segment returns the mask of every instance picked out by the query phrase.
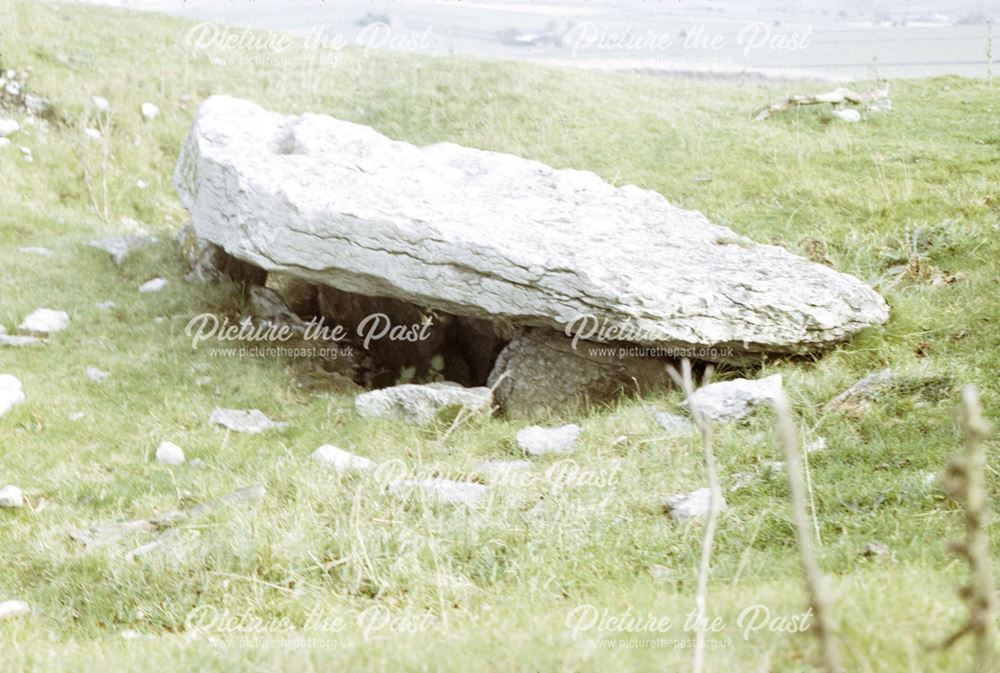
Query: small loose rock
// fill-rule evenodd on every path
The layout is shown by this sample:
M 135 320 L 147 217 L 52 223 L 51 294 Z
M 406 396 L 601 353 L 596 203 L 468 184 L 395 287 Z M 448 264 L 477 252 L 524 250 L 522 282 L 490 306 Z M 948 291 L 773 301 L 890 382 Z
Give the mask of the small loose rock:
M 780 374 L 776 374 L 759 380 L 739 379 L 710 384 L 698 389 L 692 394 L 689 404 L 709 420 L 720 422 L 733 422 L 745 418 L 760 404 L 771 399 L 782 390 L 782 379 Z
M 24 503 L 23 492 L 17 486 L 9 485 L 0 490 L 0 508 L 18 508 L 22 507 Z
M 366 470 L 374 468 L 376 466 L 375 462 L 367 458 L 353 454 L 332 445 L 322 445 L 312 453 L 312 459 L 333 467 L 339 472 L 345 472 L 351 470 Z
M 95 367 L 89 366 L 84 370 L 87 378 L 96 383 L 101 383 L 109 377 L 110 373 Z
M 183 451 L 180 447 L 173 443 L 168 441 L 162 441 L 158 448 L 155 455 L 157 462 L 168 465 L 175 466 L 185 463 L 185 456 Z
M 67 328 L 70 320 L 68 314 L 63 311 L 44 308 L 38 308 L 26 317 L 19 326 L 20 330 L 27 332 L 45 334 L 51 334 L 59 332 Z
M 568 453 L 575 450 L 577 440 L 581 432 L 581 426 L 574 424 L 570 424 L 550 429 L 540 426 L 529 426 L 518 431 L 516 437 L 516 446 L 528 456 L 539 456 L 550 453 Z
M 403 480 L 393 483 L 389 489 L 392 493 L 403 495 L 415 489 L 419 489 L 430 499 L 449 504 L 460 504 L 471 506 L 477 503 L 486 492 L 486 486 L 469 482 L 462 482 L 437 478 L 419 480 Z
M 258 409 L 245 410 L 225 409 L 220 408 L 213 410 L 208 423 L 219 425 L 233 431 L 251 434 L 257 434 L 271 428 L 283 428 L 288 426 L 288 422 L 280 422 L 272 421 Z
M 0 374 L 0 418 L 8 412 L 16 405 L 24 401 L 25 397 L 21 381 L 12 375 L 6 374 Z
M 675 521 L 684 522 L 707 517 L 710 511 L 711 495 L 710 489 L 705 487 L 686 494 L 677 494 L 671 495 L 666 498 L 665 508 Z M 725 508 L 724 501 L 721 508 Z
M 858 111 L 851 109 L 845 109 L 841 110 L 833 110 L 832 115 L 842 121 L 849 123 L 855 123 L 861 121 L 861 116 Z
M 139 288 L 139 293 L 151 293 L 160 291 L 166 287 L 168 283 L 167 279 L 159 278 L 154 278 L 142 284 Z
M 492 391 L 485 387 L 466 388 L 451 382 L 439 382 L 419 385 L 413 384 L 404 384 L 360 394 L 355 401 L 355 407 L 358 414 L 367 418 L 390 418 L 420 425 L 425 425 L 433 421 L 438 411 L 451 406 L 463 407 L 475 411 L 488 409 L 492 403 Z
M 679 415 L 668 412 L 660 412 L 655 414 L 654 419 L 657 425 L 667 432 L 668 436 L 673 437 L 689 435 L 695 430 L 695 424 L 689 419 Z
M 10 619 L 20 617 L 29 614 L 31 610 L 29 604 L 23 601 L 17 600 L 11 600 L 0 602 L 0 620 Z
M 20 125 L 16 120 L 10 119 L 0 119 L 0 137 L 6 137 L 20 131 Z
M 114 237 L 92 240 L 86 245 L 106 252 L 111 256 L 113 261 L 116 266 L 120 266 L 125 260 L 130 255 L 135 251 L 152 244 L 156 242 L 155 237 L 143 235 Z

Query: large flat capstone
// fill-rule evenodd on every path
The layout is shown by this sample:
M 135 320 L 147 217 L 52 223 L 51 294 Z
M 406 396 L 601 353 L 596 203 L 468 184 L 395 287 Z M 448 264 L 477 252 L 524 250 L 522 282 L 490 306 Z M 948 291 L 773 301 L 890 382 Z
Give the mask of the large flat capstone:
M 802 353 L 826 347 L 889 317 L 885 300 L 858 279 L 791 254 L 780 247 L 757 244 L 707 220 L 701 213 L 672 206 L 661 194 L 629 185 L 617 187 L 586 171 L 554 169 L 536 161 L 444 143 L 421 147 L 387 138 L 371 128 L 316 114 L 285 116 L 237 98 L 214 96 L 202 102 L 177 164 L 174 181 L 198 235 L 247 263 L 363 295 L 391 297 L 451 313 L 571 332 L 591 341 L 617 341 L 664 347 L 731 347 L 734 351 L 693 352 L 695 358 L 712 359 L 757 352 Z

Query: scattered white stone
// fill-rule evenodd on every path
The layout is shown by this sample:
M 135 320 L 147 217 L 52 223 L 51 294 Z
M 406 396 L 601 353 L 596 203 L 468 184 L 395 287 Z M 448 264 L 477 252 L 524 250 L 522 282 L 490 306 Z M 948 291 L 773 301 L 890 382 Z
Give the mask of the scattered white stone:
M 23 506 L 24 502 L 22 491 L 17 486 L 9 485 L 0 490 L 0 508 L 19 508 Z
M 0 620 L 15 618 L 23 616 L 30 613 L 30 606 L 26 602 L 18 600 L 11 600 L 9 601 L 0 602 Z
M 0 137 L 0 148 L 5 147 L 11 144 L 9 139 L 8 139 L 4 137 Z
M 54 255 L 52 251 L 46 248 L 37 246 L 27 246 L 19 248 L 20 252 L 25 253 L 36 254 L 45 256 L 49 256 Z
M 71 421 L 77 421 L 81 420 L 87 416 L 84 412 L 76 411 L 78 412 L 73 412 L 68 415 L 68 419 Z
M 201 387 L 209 385 L 212 381 L 211 377 L 207 376 L 199 376 L 194 381 L 195 385 Z
M 95 303 L 95 307 L 99 309 L 110 309 L 115 307 L 115 303 L 110 300 Z
M 766 461 L 763 465 L 765 471 L 772 473 L 776 475 L 781 475 L 784 473 L 785 465 L 784 461 Z
M 155 455 L 157 462 L 173 466 L 182 465 L 185 461 L 185 456 L 183 451 L 180 447 L 173 443 L 168 441 L 163 441 L 158 447 Z
M 827 442 L 825 438 L 820 437 L 806 444 L 805 449 L 807 454 L 823 451 L 827 448 Z
M 419 480 L 403 480 L 395 482 L 390 486 L 389 491 L 401 496 L 414 489 L 420 489 L 429 498 L 443 503 L 454 504 L 474 505 L 486 492 L 486 486 L 469 482 L 463 482 L 439 478 L 430 478 Z
M 752 472 L 740 472 L 733 475 L 730 483 L 729 490 L 731 492 L 737 491 L 747 487 L 754 481 L 754 475 Z
M 25 397 L 21 382 L 14 376 L 7 374 L 0 374 L 0 417 L 6 414 L 14 406 L 24 401 Z
M 159 108 L 154 104 L 146 102 L 141 105 L 141 113 L 144 119 L 149 120 L 155 119 L 159 113 Z
M 126 640 L 136 640 L 142 637 L 140 633 L 136 630 L 132 629 L 126 629 L 120 633 L 120 637 Z
M 861 121 L 861 116 L 858 111 L 851 109 L 844 109 L 842 110 L 832 110 L 833 116 L 847 123 L 855 123 Z
M 16 120 L 10 119 L 0 119 L 0 137 L 6 137 L 20 130 L 20 125 Z
M 142 180 L 143 179 L 138 179 L 136 182 L 136 187 L 141 190 L 142 190 L 146 189 L 148 185 L 147 185 L 146 181 Z
M 43 344 L 44 340 L 31 336 L 7 335 L 0 332 L 0 346 L 12 346 L 16 347 L 30 345 Z
M 581 426 L 574 424 L 570 424 L 553 428 L 537 426 L 528 426 L 518 431 L 516 435 L 516 444 L 527 456 L 538 456 L 550 453 L 565 453 L 572 452 L 576 447 L 576 442 L 581 432 Z
M 691 397 L 690 404 L 711 421 L 737 421 L 749 415 L 758 404 L 773 399 L 782 389 L 782 379 L 780 373 L 758 380 L 739 379 L 710 384 L 695 391 Z
M 157 277 L 142 284 L 139 288 L 139 293 L 149 293 L 161 291 L 169 282 L 165 279 Z
M 84 132 L 87 137 L 94 140 L 99 140 L 102 138 L 101 133 L 97 129 L 91 128 L 87 128 Z
M 92 381 L 96 383 L 102 383 L 111 374 L 96 367 L 88 366 L 85 370 L 86 376 Z
M 256 434 L 271 428 L 283 428 L 288 426 L 288 422 L 276 422 L 269 419 L 259 409 L 244 410 L 226 409 L 216 408 L 210 416 L 209 423 L 223 426 L 230 430 L 252 434 Z
M 333 467 L 339 472 L 344 472 L 350 470 L 367 470 L 375 467 L 376 463 L 367 458 L 353 454 L 332 445 L 327 444 L 321 446 L 313 452 L 311 458 Z
M 421 425 L 431 422 L 439 410 L 451 406 L 462 406 L 474 411 L 491 408 L 492 400 L 492 391 L 485 387 L 466 388 L 451 382 L 438 382 L 426 384 L 405 384 L 359 394 L 355 401 L 355 407 L 358 414 L 367 418 L 391 418 Z
M 110 254 L 116 266 L 120 266 L 125 259 L 134 251 L 156 242 L 156 238 L 148 235 L 135 235 L 131 236 L 112 237 L 93 240 L 87 244 L 87 246 L 102 250 Z
M 98 96 L 93 96 L 90 100 L 94 108 L 100 112 L 107 112 L 110 107 L 109 102 L 105 98 Z
M 696 428 L 695 424 L 688 418 L 668 412 L 660 412 L 655 414 L 654 420 L 668 435 L 672 437 L 688 435 L 692 434 Z
M 707 517 L 710 511 L 711 493 L 710 488 L 702 488 L 686 494 L 675 494 L 666 497 L 666 508 L 675 521 L 682 522 Z M 721 505 L 725 509 L 724 500 Z
M 69 316 L 66 312 L 62 311 L 45 308 L 38 308 L 26 317 L 19 326 L 20 330 L 28 332 L 50 334 L 64 330 L 69 325 Z
M 31 149 L 25 146 L 22 146 L 19 148 L 22 154 L 23 159 L 28 163 L 33 163 L 33 155 Z

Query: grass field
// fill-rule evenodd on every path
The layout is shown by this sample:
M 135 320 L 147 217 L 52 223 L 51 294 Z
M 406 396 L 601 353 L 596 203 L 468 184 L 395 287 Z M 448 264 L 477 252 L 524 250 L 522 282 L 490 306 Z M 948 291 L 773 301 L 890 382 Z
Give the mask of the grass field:
M 963 622 L 964 609 L 955 592 L 966 572 L 945 546 L 961 532 L 961 511 L 930 481 L 961 442 L 954 415 L 960 383 L 977 384 L 988 416 L 1000 419 L 1000 302 L 1000 96 L 981 82 L 954 78 L 892 82 L 893 111 L 847 126 L 820 109 L 786 113 L 759 124 L 750 120 L 761 106 L 795 91 L 794 85 L 747 86 L 594 74 L 525 65 L 341 51 L 330 64 L 296 45 L 281 54 L 194 53 L 184 40 L 190 24 L 154 15 L 17 0 L 0 0 L 0 59 L 4 68 L 31 68 L 30 89 L 53 100 L 60 119 L 42 128 L 7 110 L 24 127 L 0 153 L 0 323 L 10 332 L 39 305 L 69 312 L 72 325 L 42 347 L 0 349 L 0 372 L 20 377 L 28 400 L 0 419 L 0 483 L 24 488 L 28 507 L 0 511 L 0 600 L 25 599 L 33 613 L 0 624 L 0 671 L 29 671 L 622 671 L 687 671 L 684 618 L 692 609 L 701 526 L 675 524 L 661 509 L 664 496 L 705 485 L 697 442 L 665 439 L 652 421 L 652 409 L 674 409 L 678 394 L 661 393 L 551 420 L 582 424 L 581 447 L 572 458 L 600 483 L 559 486 L 548 471 L 556 459 L 539 460 L 531 483 L 494 489 L 472 510 L 388 495 L 377 478 L 318 469 L 308 455 L 327 442 L 379 461 L 402 460 L 411 470 L 470 474 L 483 459 L 516 459 L 513 435 L 523 423 L 493 417 L 453 431 L 358 418 L 351 394 L 307 384 L 308 362 L 210 357 L 182 333 L 188 318 L 203 311 L 236 312 L 241 299 L 233 286 L 187 284 L 172 238 L 185 218 L 169 179 L 198 100 L 217 92 L 242 96 L 283 112 L 321 111 L 418 144 L 445 140 L 593 171 L 616 184 L 637 183 L 749 236 L 832 264 L 875 285 L 892 305 L 892 320 L 815 361 L 763 361 L 759 374 L 782 373 L 807 441 L 823 436 L 829 447 L 808 457 L 821 562 L 830 579 L 834 615 L 849 671 L 952 671 L 969 667 L 968 643 L 942 654 L 931 647 Z M 817 649 L 808 633 L 782 633 L 780 620 L 745 635 L 738 616 L 751 605 L 765 605 L 773 617 L 792 617 L 806 609 L 784 480 L 766 466 L 781 457 L 768 411 L 744 425 L 719 429 L 715 443 L 724 487 L 750 472 L 751 485 L 728 493 L 713 561 L 708 610 L 726 623 L 708 654 L 709 671 L 816 671 Z M 87 550 L 68 534 L 91 523 L 146 517 L 208 501 L 257 482 L 268 488 L 260 504 L 223 509 L 185 527 L 172 545 L 134 562 L 122 552 L 151 538 L 139 533 L 123 545 Z M 823 403 L 861 377 L 888 366 L 915 381 L 852 413 L 823 413 Z M 160 241 L 116 267 L 87 240 L 126 229 L 122 217 L 137 220 Z M 206 424 L 215 406 L 258 409 L 290 426 L 258 435 L 236 435 Z M 670 617 L 675 626 L 667 633 L 572 627 L 588 607 L 614 615 Z M 198 628 L 190 613 L 198 608 L 282 625 L 265 634 Z M 202 464 L 170 468 L 151 459 L 165 438 Z M 138 285 L 159 275 L 171 282 L 161 293 L 139 294 Z M 110 101 L 111 116 L 103 123 L 87 101 L 96 94 Z M 319 613 L 343 627 L 302 631 Z M 157 119 L 144 122 L 138 107 L 147 100 L 161 107 Z M 997 494 L 996 445 L 990 444 L 990 493 Z M 869 559 L 860 550 L 878 540 L 892 553 Z M 101 385 L 83 375 L 88 365 L 111 372 Z M 52 257 L 22 252 L 24 246 L 45 246 Z M 35 161 L 24 162 L 18 145 L 29 146 Z

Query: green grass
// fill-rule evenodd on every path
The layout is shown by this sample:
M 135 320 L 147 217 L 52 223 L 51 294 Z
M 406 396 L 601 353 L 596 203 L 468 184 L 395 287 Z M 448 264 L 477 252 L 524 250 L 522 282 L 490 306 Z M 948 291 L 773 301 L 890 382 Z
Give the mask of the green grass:
M 153 15 L 16 0 L 0 0 L 0 54 L 5 68 L 32 68 L 31 89 L 55 101 L 61 120 L 44 130 L 27 125 L 0 154 L 0 322 L 10 331 L 38 305 L 69 311 L 72 326 L 41 348 L 0 350 L 0 371 L 20 377 L 28 399 L 0 420 L 0 483 L 22 486 L 31 506 L 0 512 L 0 598 L 29 600 L 32 616 L 0 624 L 0 671 L 196 670 L 201 671 L 613 671 L 686 670 L 691 651 L 666 647 L 604 648 L 596 640 L 654 636 L 590 632 L 574 641 L 566 617 L 577 606 L 671 617 L 676 640 L 692 606 L 701 528 L 674 524 L 660 510 L 664 495 L 704 485 L 695 442 L 662 439 L 649 408 L 671 408 L 680 398 L 668 392 L 552 420 L 580 422 L 585 431 L 575 459 L 582 467 L 618 475 L 611 485 L 558 489 L 542 478 L 525 488 L 493 488 L 482 506 L 469 510 L 395 498 L 369 476 L 336 476 L 307 458 L 323 442 L 381 461 L 400 459 L 420 469 L 466 474 L 482 459 L 513 458 L 517 422 L 497 418 L 465 425 L 454 433 L 359 419 L 350 394 L 301 386 L 307 362 L 210 357 L 182 334 L 187 318 L 204 311 L 235 311 L 240 298 L 230 285 L 188 285 L 171 238 L 185 218 L 169 180 L 197 101 L 215 92 L 243 96 L 283 112 L 325 112 L 416 143 L 450 141 L 595 172 L 614 183 L 648 187 L 743 234 L 803 254 L 825 254 L 835 267 L 877 285 L 892 305 L 892 320 L 815 361 L 764 361 L 761 373 L 782 372 L 806 438 L 826 437 L 830 448 L 809 458 L 822 564 L 829 577 L 849 671 L 954 671 L 969 667 L 967 643 L 945 654 L 927 648 L 961 624 L 964 610 L 954 592 L 965 572 L 944 546 L 962 530 L 960 512 L 925 476 L 940 471 L 961 440 L 953 415 L 961 382 L 979 385 L 988 416 L 1000 418 L 1000 309 L 996 297 L 1000 249 L 1000 100 L 983 83 L 955 78 L 892 82 L 892 113 L 844 126 L 821 110 L 794 111 L 757 124 L 750 120 L 761 106 L 795 91 L 794 85 L 730 85 L 558 70 L 528 65 L 341 52 L 336 66 L 303 65 L 295 48 L 273 64 L 217 65 L 184 46 L 188 23 Z M 729 494 L 716 545 L 708 604 L 734 642 L 707 655 L 711 671 L 815 671 L 817 649 L 808 634 L 757 632 L 744 642 L 735 619 L 748 604 L 765 604 L 775 616 L 801 613 L 805 605 L 784 482 L 763 467 L 780 456 L 767 411 L 744 426 L 721 429 L 715 442 L 724 484 L 743 471 L 757 475 L 750 487 Z M 191 525 L 165 550 L 133 563 L 116 547 L 88 551 L 68 537 L 71 530 L 96 522 L 144 517 L 212 499 L 254 482 L 269 488 L 261 505 L 221 511 Z M 313 608 L 347 617 L 347 627 L 313 647 L 227 647 L 186 627 L 185 617 L 199 605 L 301 626 Z M 887 366 L 916 377 L 945 375 L 955 384 L 936 395 L 901 389 L 859 413 L 822 413 L 823 403 L 860 377 Z M 121 217 L 136 218 L 161 240 L 116 268 L 105 255 L 82 245 L 96 235 L 122 230 Z M 214 406 L 259 409 L 291 426 L 256 436 L 228 434 L 205 421 Z M 428 615 L 434 628 L 382 630 L 367 641 L 355 618 L 377 608 L 400 618 Z M 916 254 L 940 273 L 960 274 L 958 282 L 938 285 L 888 272 Z M 113 108 L 104 142 L 85 138 L 91 95 L 105 96 Z M 167 438 L 204 463 L 171 469 L 153 462 L 152 453 Z M 865 559 L 858 551 L 875 539 L 890 546 L 893 558 Z M 157 275 L 171 280 L 164 292 L 140 296 L 138 285 Z M 162 108 L 155 122 L 143 122 L 138 107 L 147 100 Z M 112 372 L 101 386 L 83 376 L 88 364 Z M 19 252 L 32 245 L 50 247 L 53 258 Z M 34 163 L 23 162 L 17 144 L 32 148 Z M 541 476 L 554 459 L 532 468 Z

